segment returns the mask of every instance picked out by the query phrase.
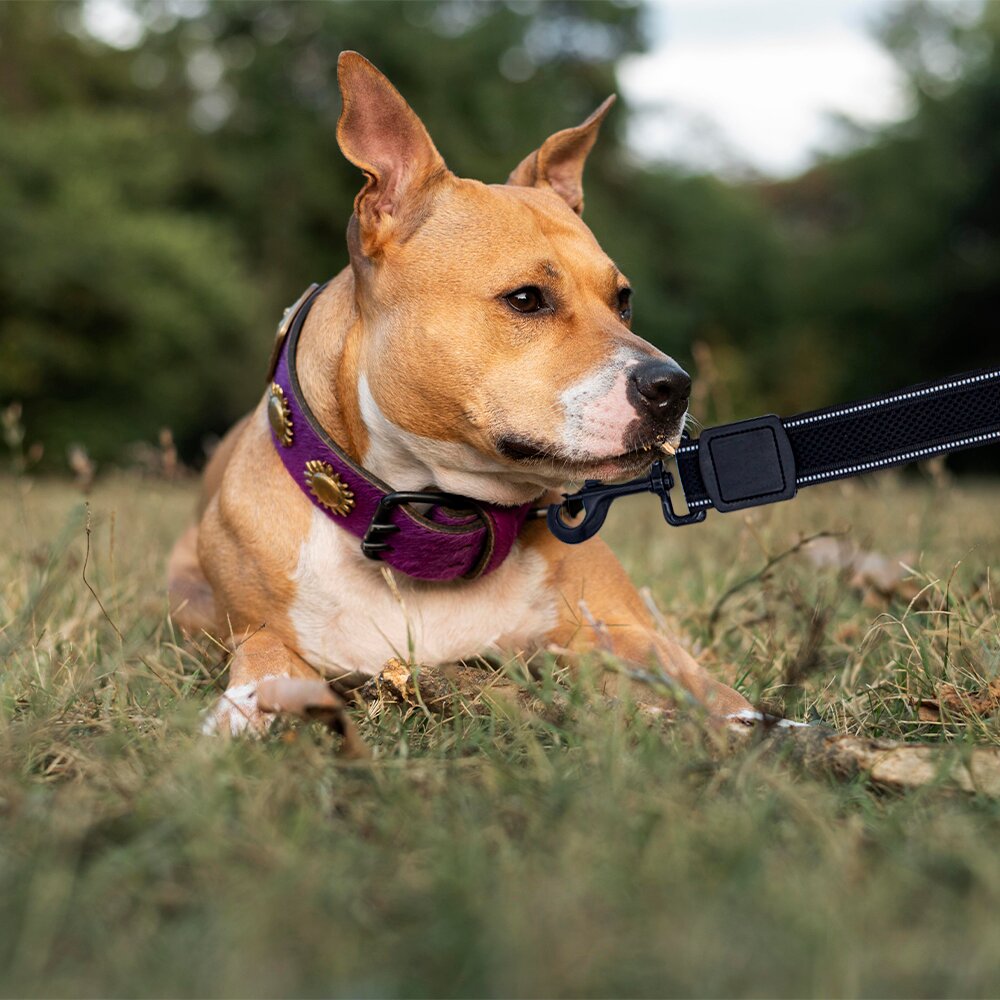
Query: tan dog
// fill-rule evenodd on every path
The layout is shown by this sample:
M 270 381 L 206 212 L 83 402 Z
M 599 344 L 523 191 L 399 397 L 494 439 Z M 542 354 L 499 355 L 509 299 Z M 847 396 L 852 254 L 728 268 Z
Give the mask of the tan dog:
M 352 459 L 398 490 L 435 488 L 496 504 L 524 504 L 570 481 L 631 478 L 649 467 L 656 442 L 680 440 L 691 380 L 671 360 L 631 332 L 628 283 L 582 221 L 582 171 L 611 98 L 580 126 L 554 134 L 514 170 L 506 185 L 488 185 L 451 174 L 417 116 L 383 76 L 357 53 L 343 53 L 337 70 L 344 103 L 337 134 L 342 151 L 367 177 L 348 227 L 349 265 L 322 292 L 303 326 L 297 360 L 304 396 L 326 431 Z M 182 626 L 230 635 L 235 647 L 228 688 L 212 717 L 223 731 L 265 730 L 271 719 L 257 704 L 257 687 L 266 677 L 322 677 L 350 684 L 377 673 L 387 658 L 401 653 L 429 666 L 492 653 L 529 655 L 543 649 L 578 655 L 610 641 L 615 655 L 639 665 L 655 662 L 720 716 L 751 709 L 746 699 L 709 676 L 680 645 L 657 633 L 643 602 L 610 550 L 598 539 L 570 547 L 551 537 L 543 521 L 529 521 L 503 564 L 480 579 L 431 584 L 396 573 L 394 594 L 379 564 L 363 556 L 356 538 L 318 510 L 283 467 L 269 430 L 266 399 L 227 435 L 206 470 L 200 522 L 181 537 L 170 560 L 171 601 Z

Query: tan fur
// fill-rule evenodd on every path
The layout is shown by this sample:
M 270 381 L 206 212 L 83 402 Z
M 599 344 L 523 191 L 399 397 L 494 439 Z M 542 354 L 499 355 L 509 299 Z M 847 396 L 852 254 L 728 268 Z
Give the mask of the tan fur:
M 628 433 L 679 435 L 681 425 L 645 427 L 654 418 L 629 408 L 622 386 L 629 365 L 664 356 L 631 332 L 615 305 L 625 280 L 579 217 L 582 168 L 607 104 L 578 129 L 557 134 L 516 170 L 509 185 L 487 185 L 448 173 L 416 115 L 374 67 L 355 54 L 344 53 L 339 72 L 346 105 L 337 135 L 344 152 L 368 177 L 347 232 L 351 263 L 318 298 L 301 333 L 298 364 L 304 394 L 323 426 L 351 456 L 398 490 L 434 487 L 504 504 L 531 501 L 569 479 L 632 476 L 655 457 L 626 450 Z M 526 654 L 555 646 L 577 655 L 608 643 L 616 654 L 639 665 L 659 664 L 686 689 L 720 715 L 750 707 L 738 694 L 710 678 L 676 642 L 657 634 L 643 603 L 609 549 L 598 539 L 573 548 L 558 542 L 539 521 L 528 526 L 504 565 L 484 579 L 433 585 L 399 576 L 387 583 L 378 564 L 364 558 L 355 539 L 317 511 L 288 475 L 272 445 L 264 401 L 226 437 L 206 471 L 199 526 L 181 538 L 171 562 L 171 593 L 179 622 L 197 630 L 214 614 L 214 629 L 237 648 L 229 684 L 250 705 L 255 685 L 265 676 L 305 671 L 349 682 L 376 672 L 387 657 L 409 651 L 427 665 L 491 651 Z M 504 297 L 529 284 L 542 287 L 555 306 L 543 314 L 520 315 Z M 526 462 L 501 450 L 500 441 L 511 435 L 541 442 L 551 457 Z M 225 731 L 243 728 L 222 699 L 212 718 Z
M 560 596 L 560 622 L 547 638 L 556 647 L 583 654 L 609 645 L 614 654 L 629 663 L 647 669 L 661 668 L 715 714 L 726 715 L 748 708 L 748 702 L 730 688 L 711 677 L 679 643 L 657 632 L 650 612 L 609 547 L 598 537 L 576 546 L 566 546 L 549 533 L 544 525 L 537 523 L 528 526 L 526 541 L 543 552 L 551 570 L 550 585 Z M 639 701 L 649 700 L 648 691 L 634 692 Z

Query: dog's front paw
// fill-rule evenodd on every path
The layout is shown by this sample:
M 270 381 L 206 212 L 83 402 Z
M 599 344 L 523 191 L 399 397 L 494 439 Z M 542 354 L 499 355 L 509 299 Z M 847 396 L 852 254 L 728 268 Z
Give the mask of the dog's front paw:
M 229 687 L 220 697 L 214 706 L 206 712 L 201 731 L 206 734 L 221 734 L 234 737 L 244 734 L 260 738 L 265 735 L 273 724 L 277 716 L 273 713 L 262 710 L 258 703 L 258 686 L 264 681 L 288 675 L 268 675 L 257 681 Z

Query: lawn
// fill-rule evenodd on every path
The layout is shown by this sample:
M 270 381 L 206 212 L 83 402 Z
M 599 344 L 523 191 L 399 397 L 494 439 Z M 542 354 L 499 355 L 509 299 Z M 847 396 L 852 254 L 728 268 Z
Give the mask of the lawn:
M 515 663 L 500 667 L 532 698 L 487 700 L 460 694 L 443 713 L 405 706 L 352 710 L 373 759 L 344 760 L 334 737 L 318 726 L 289 726 L 262 743 L 201 737 L 200 714 L 225 676 L 222 651 L 185 645 L 166 620 L 165 554 L 194 505 L 195 485 L 118 476 L 99 481 L 88 503 L 66 482 L 0 478 L 0 994 L 14 996 L 220 995 L 605 996 L 997 996 L 1000 988 L 1000 801 L 926 787 L 902 796 L 801 770 L 766 740 L 728 750 L 691 720 L 652 725 L 625 705 L 607 705 L 587 680 L 526 679 Z M 858 734 L 945 744 L 942 754 L 961 754 L 971 743 L 1000 745 L 996 718 L 921 720 L 916 705 L 947 681 L 969 691 L 1000 675 L 1000 623 L 989 568 L 1000 569 L 1000 484 L 946 481 L 940 474 L 827 486 L 786 504 L 678 530 L 662 524 L 652 497 L 613 510 L 605 532 L 631 573 L 705 662 L 772 709 Z M 910 578 L 879 588 L 814 559 L 797 543 L 816 532 L 834 532 L 867 552 L 905 559 Z

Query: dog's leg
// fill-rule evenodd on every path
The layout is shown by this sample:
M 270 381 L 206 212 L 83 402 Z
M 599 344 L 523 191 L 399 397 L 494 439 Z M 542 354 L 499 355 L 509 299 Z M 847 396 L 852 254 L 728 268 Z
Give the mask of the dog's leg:
M 711 676 L 677 641 L 658 632 L 649 610 L 617 559 L 602 540 L 594 539 L 578 546 L 566 546 L 539 536 L 537 541 L 550 563 L 554 584 L 559 593 L 559 622 L 547 637 L 551 647 L 579 655 L 594 651 L 605 651 L 643 670 L 659 667 L 673 681 L 705 706 L 713 715 L 726 716 L 753 709 L 752 705 L 739 693 Z M 649 686 L 632 682 L 622 675 L 610 674 L 604 689 L 613 695 L 625 681 L 636 703 L 662 703 Z M 532 525 L 531 530 L 544 533 L 544 527 Z
M 174 621 L 187 636 L 197 636 L 204 631 L 212 632 L 216 623 L 216 613 L 213 591 L 201 568 L 197 553 L 198 526 L 192 523 L 175 543 L 168 562 L 168 592 L 170 613 Z
M 168 586 L 169 610 L 174 621 L 187 636 L 197 636 L 204 632 L 212 634 L 217 626 L 216 602 L 213 590 L 204 573 L 199 559 L 198 548 L 200 525 L 194 522 L 186 528 L 173 547 L 168 562 Z M 205 470 L 196 518 L 201 519 L 211 499 L 218 491 L 223 475 L 234 450 L 250 420 L 245 416 L 228 432 L 215 450 Z
M 229 669 L 229 682 L 226 690 L 206 716 L 204 731 L 236 735 L 246 732 L 255 735 L 264 735 L 276 717 L 258 706 L 258 687 L 266 680 L 278 678 L 300 678 L 320 681 L 320 675 L 277 637 L 263 626 L 236 643 Z

